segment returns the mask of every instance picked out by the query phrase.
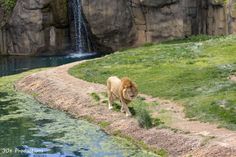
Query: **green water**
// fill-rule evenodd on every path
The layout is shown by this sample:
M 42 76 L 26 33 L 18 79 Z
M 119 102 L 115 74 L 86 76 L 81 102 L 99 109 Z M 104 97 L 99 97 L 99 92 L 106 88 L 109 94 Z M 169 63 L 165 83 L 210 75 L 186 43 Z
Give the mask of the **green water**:
M 135 156 L 139 157 L 157 156 L 154 154 L 142 150 L 128 141 L 117 137 L 109 136 L 97 126 L 83 120 L 75 119 L 66 113 L 56 110 L 51 109 L 40 103 L 30 96 L 22 93 L 16 92 L 13 88 L 13 82 L 25 74 L 18 74 L 5 77 L 0 77 L 0 157 L 84 157 L 101 157 L 105 156 L 118 157 L 122 157 Z

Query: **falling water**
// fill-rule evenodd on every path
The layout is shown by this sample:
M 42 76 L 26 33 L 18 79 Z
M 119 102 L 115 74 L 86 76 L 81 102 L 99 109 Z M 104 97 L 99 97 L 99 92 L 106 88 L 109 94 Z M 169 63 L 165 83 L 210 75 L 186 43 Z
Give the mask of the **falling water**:
M 74 25 L 74 37 L 75 47 L 76 53 L 88 52 L 93 50 L 91 42 L 89 38 L 89 34 L 86 25 L 86 23 L 83 17 L 81 5 L 81 0 L 72 0 L 72 6 L 71 6 L 73 11 Z

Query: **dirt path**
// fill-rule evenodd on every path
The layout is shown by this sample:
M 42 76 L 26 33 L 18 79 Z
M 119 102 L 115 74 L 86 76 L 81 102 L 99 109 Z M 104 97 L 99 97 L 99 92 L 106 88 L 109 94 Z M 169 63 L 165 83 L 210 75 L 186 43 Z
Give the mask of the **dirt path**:
M 220 129 L 215 125 L 205 123 L 201 123 L 197 121 L 188 121 L 184 116 L 182 107 L 169 101 L 162 100 L 143 95 L 147 101 L 157 101 L 160 105 L 153 109 L 157 111 L 153 113 L 158 115 L 160 110 L 166 110 L 171 120 L 168 124 L 171 128 L 177 129 L 177 131 L 173 129 L 162 129 L 154 128 L 147 130 L 139 127 L 137 121 L 133 118 L 128 118 L 122 113 L 110 111 L 105 105 L 96 105 L 89 94 L 96 92 L 95 93 L 105 92 L 105 86 L 103 85 L 91 83 L 75 78 L 67 73 L 69 68 L 81 62 L 77 62 L 65 65 L 30 75 L 19 81 L 15 84 L 17 89 L 33 95 L 37 99 L 41 102 L 53 108 L 56 108 L 67 112 L 76 117 L 83 117 L 93 119 L 94 122 L 99 123 L 107 122 L 108 126 L 104 128 L 105 131 L 112 134 L 118 133 L 124 136 L 129 136 L 138 141 L 142 141 L 153 148 L 162 148 L 168 151 L 171 156 L 199 156 L 236 157 L 236 132 L 230 131 L 226 129 Z
M 233 81 L 236 81 L 236 75 L 233 75 L 229 76 L 229 79 Z

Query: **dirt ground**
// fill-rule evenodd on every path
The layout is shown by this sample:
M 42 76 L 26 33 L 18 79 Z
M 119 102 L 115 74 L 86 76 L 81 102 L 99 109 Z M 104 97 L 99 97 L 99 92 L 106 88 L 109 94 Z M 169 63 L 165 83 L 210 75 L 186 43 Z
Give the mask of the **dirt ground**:
M 236 81 L 236 75 L 233 75 L 229 76 L 229 79 L 233 81 Z
M 177 156 L 212 157 L 236 157 L 236 132 L 221 128 L 217 128 L 217 125 L 206 123 L 202 123 L 198 121 L 189 121 L 184 115 L 182 106 L 167 100 L 162 100 L 158 98 L 153 98 L 146 95 L 140 94 L 140 96 L 145 97 L 146 101 L 151 102 L 157 102 L 161 105 L 151 108 L 153 111 L 153 116 L 158 116 L 160 115 L 168 117 L 167 128 L 158 128 L 144 129 L 139 126 L 136 119 L 127 117 L 122 113 L 109 110 L 107 106 L 105 105 L 95 103 L 90 94 L 93 93 L 98 93 L 105 92 L 106 90 L 105 86 L 100 84 L 91 83 L 75 78 L 67 73 L 68 69 L 82 62 L 77 62 L 69 64 L 36 73 L 19 80 L 15 85 L 17 90 L 25 92 L 34 96 L 38 100 L 44 104 L 57 109 L 67 112 L 76 117 L 82 117 L 92 119 L 95 123 L 107 122 L 109 125 L 103 129 L 110 134 L 114 134 L 118 132 L 122 135 L 131 137 L 136 140 L 142 141 L 150 147 L 153 148 L 163 148 L 168 152 L 170 156 Z

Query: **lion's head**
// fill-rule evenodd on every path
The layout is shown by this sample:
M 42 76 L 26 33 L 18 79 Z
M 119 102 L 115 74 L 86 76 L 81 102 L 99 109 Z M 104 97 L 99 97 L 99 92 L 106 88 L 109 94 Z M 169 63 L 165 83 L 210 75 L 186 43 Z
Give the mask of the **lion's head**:
M 138 92 L 136 84 L 129 79 L 130 78 L 124 77 L 126 78 L 122 78 L 121 81 L 121 89 L 120 89 L 122 93 L 123 98 L 126 100 L 130 101 L 134 99 L 138 94 Z

